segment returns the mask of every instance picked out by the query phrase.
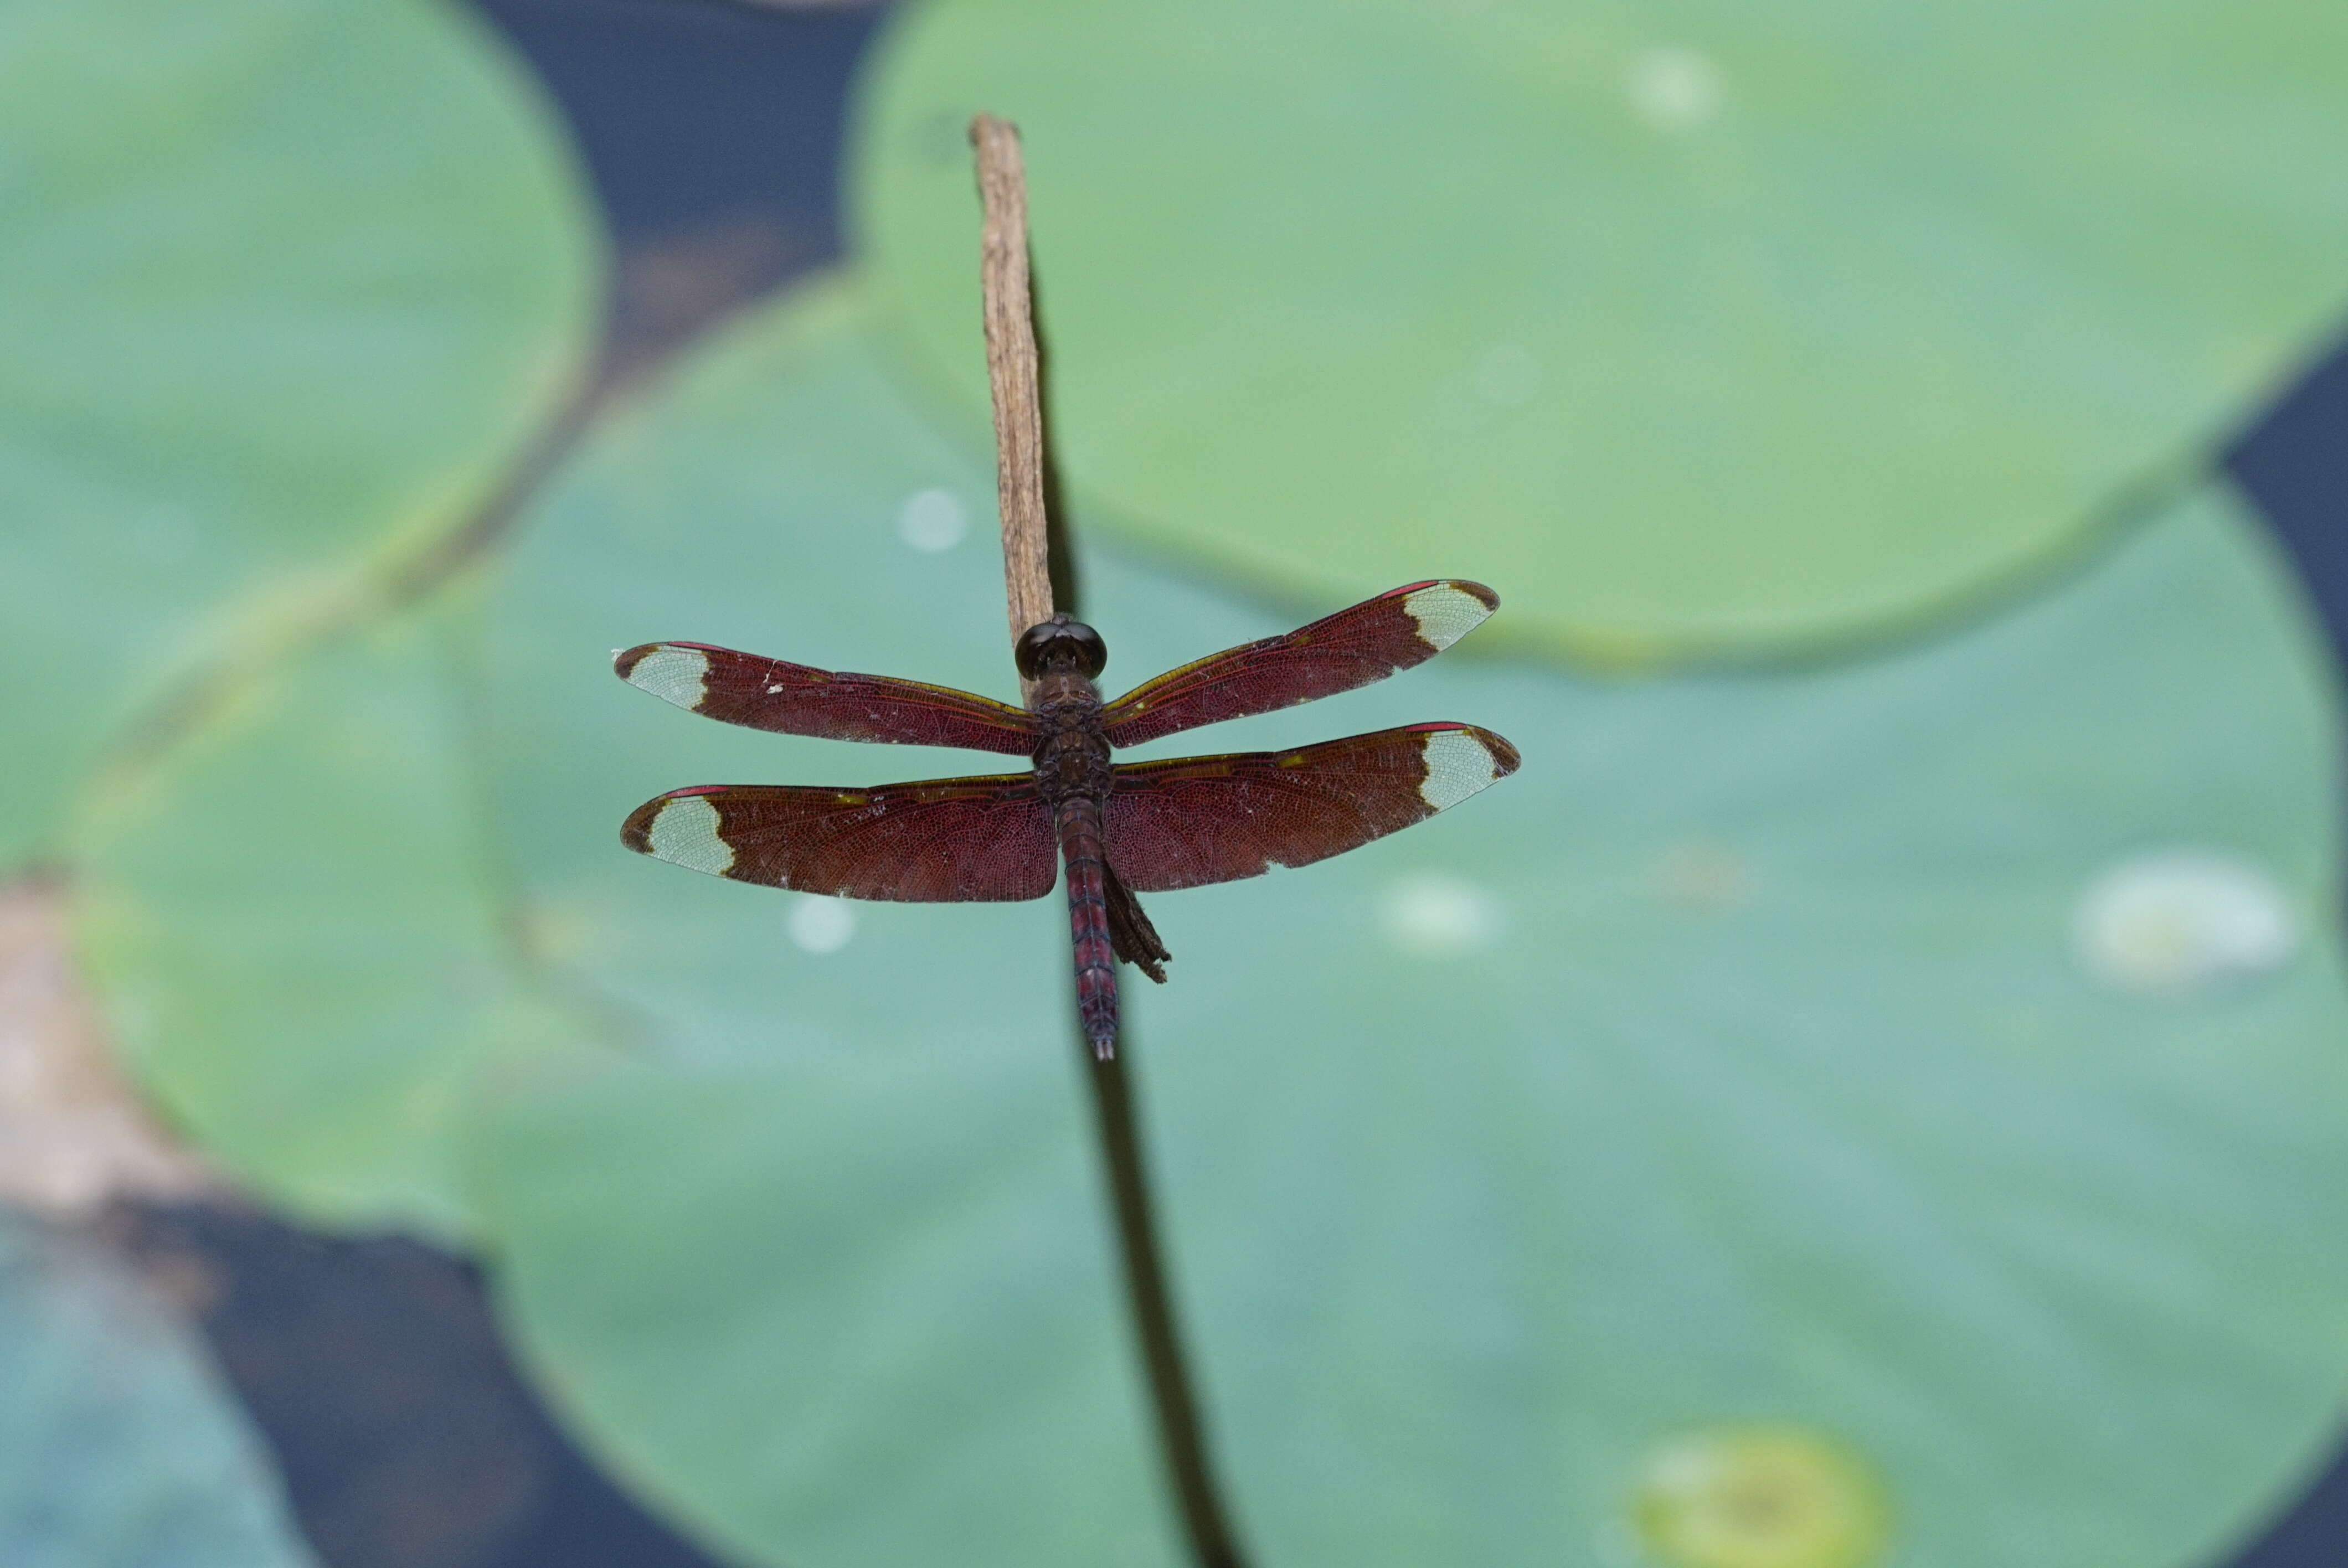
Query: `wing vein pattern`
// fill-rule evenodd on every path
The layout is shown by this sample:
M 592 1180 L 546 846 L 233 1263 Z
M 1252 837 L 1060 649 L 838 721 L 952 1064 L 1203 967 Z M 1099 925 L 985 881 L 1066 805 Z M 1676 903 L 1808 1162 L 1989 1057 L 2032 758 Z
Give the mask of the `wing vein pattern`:
M 641 645 L 616 655 L 613 667 L 623 679 L 676 705 L 728 723 L 775 733 L 860 742 L 953 747 L 1017 755 L 1031 754 L 1038 740 L 1034 720 L 1027 712 L 971 692 L 890 677 L 826 671 L 702 643 L 667 642 Z
M 859 899 L 911 902 L 1015 901 L 1043 897 L 1056 882 L 1057 845 L 1032 774 L 1008 774 L 908 783 L 857 789 L 775 785 L 696 786 L 663 794 L 637 808 L 623 824 L 623 841 L 631 849 L 709 874 L 761 885 Z
M 1103 714 L 1107 737 L 1116 746 L 1131 746 L 1201 725 L 1269 712 L 1366 685 L 1421 662 L 1451 645 L 1491 614 L 1499 601 L 1491 589 L 1465 580 L 1445 579 L 1411 584 L 1341 610 L 1292 632 L 1225 651 L 1166 672 L 1107 704 Z
M 1475 726 L 1435 723 L 1382 731 L 1292 750 L 1117 764 L 1103 827 L 1107 858 L 1128 886 L 1137 892 L 1167 891 L 1244 878 L 1329 857 L 1426 819 L 1517 770 L 1519 755 L 1505 739 Z

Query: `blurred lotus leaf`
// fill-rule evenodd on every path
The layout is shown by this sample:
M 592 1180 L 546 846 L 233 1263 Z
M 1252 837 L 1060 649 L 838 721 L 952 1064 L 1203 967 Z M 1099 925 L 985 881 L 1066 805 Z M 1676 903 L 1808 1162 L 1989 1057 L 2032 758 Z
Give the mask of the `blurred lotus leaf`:
M 1447 569 L 1509 587 L 1509 639 L 1614 662 L 1767 651 L 1842 639 L 1964 606 L 2080 542 L 2118 489 L 2238 417 L 2347 302 L 2348 9 L 2275 0 L 1903 7 L 1526 0 L 1223 0 L 1177 8 L 1077 0 L 932 0 L 896 21 L 863 107 L 857 185 L 863 240 L 921 366 L 957 386 L 973 423 L 984 403 L 966 120 L 982 107 L 1024 127 L 1061 450 L 1095 528 L 1336 603 L 1419 575 L 1429 540 L 1447 540 Z
M 72 793 L 134 713 L 163 724 L 186 716 L 152 706 L 230 651 L 255 648 L 353 594 L 361 563 L 451 527 L 565 394 L 595 327 L 592 227 L 558 137 L 530 91 L 455 9 L 407 0 L 0 0 L 0 198 L 10 220 L 0 268 L 0 651 L 10 674 L 0 707 L 11 759 L 0 774 L 0 868 L 53 847 Z
M 457 1140 L 474 1096 L 577 1038 L 575 1022 L 530 985 L 500 910 L 498 856 L 482 824 L 469 727 L 481 717 L 464 702 L 469 609 L 461 598 L 336 640 L 278 668 L 143 782 L 93 817 L 77 892 L 81 947 L 129 1059 L 158 1107 L 255 1190 L 293 1213 L 330 1226 L 401 1226 L 459 1241 L 479 1229 L 459 1178 Z
M 261 1443 L 190 1335 L 117 1261 L 90 1244 L 0 1213 L 0 1562 L 24 1568 L 311 1568 L 314 1560 L 287 1515 L 280 1486 Z
M 2332 911 L 2339 724 L 2296 595 L 2226 494 L 2180 494 L 2044 598 L 1859 666 L 1607 683 L 1454 654 L 1373 690 L 1153 749 L 1220 751 L 1443 717 L 1491 724 L 1523 748 L 1520 774 L 1445 818 L 1310 870 L 1152 900 L 1174 979 L 1128 989 L 1157 1171 L 1215 1434 L 1243 1529 L 1267 1563 L 1577 1563 L 1632 1522 L 1661 1456 L 1716 1433 L 1790 1430 L 1885 1498 L 1892 1563 L 2115 1568 L 2206 1559 L 2310 1463 L 2335 1422 L 2348 1286 L 2348 1014 Z M 640 1061 L 499 1102 L 479 1159 L 510 1327 L 605 1458 L 745 1562 L 1026 1568 L 1175 1562 L 1088 1157 L 1059 906 L 841 906 L 702 877 L 618 850 L 625 810 L 661 788 L 705 782 L 868 783 L 987 767 L 973 757 L 785 740 L 695 719 L 612 680 L 607 649 L 671 636 L 1011 693 L 983 448 L 949 445 L 895 392 L 856 300 L 826 292 L 749 323 L 599 436 L 555 485 L 490 602 L 484 637 L 499 832 L 553 960 L 648 1030 Z M 2175 845 L 2224 852 L 2305 942 L 2219 984 L 2151 994 L 2103 984 L 2069 943 L 2077 903 L 2116 861 Z M 1083 564 L 1117 683 L 1302 620 L 1096 547 Z M 1428 545 L 1410 575 L 1477 568 Z

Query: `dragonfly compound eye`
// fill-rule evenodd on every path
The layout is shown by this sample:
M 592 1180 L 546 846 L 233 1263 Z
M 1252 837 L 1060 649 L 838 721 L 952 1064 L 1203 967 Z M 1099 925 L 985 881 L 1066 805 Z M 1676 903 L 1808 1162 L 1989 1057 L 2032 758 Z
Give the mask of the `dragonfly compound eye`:
M 1073 672 L 1091 679 L 1106 668 L 1106 643 L 1094 629 L 1062 613 L 1029 628 L 1015 644 L 1014 660 L 1022 676 L 1032 681 L 1048 673 Z

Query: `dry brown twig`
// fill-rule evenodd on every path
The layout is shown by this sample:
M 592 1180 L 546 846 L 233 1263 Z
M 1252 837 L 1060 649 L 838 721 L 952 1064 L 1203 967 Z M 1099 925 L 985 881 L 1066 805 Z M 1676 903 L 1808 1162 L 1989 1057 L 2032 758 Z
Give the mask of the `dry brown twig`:
M 982 292 L 988 369 L 995 418 L 999 495 L 1010 634 L 1014 643 L 1026 629 L 1050 618 L 1055 609 L 1050 576 L 1039 356 L 1032 313 L 1025 169 L 1017 129 L 1007 121 L 981 114 L 970 128 L 984 211 L 982 249 Z

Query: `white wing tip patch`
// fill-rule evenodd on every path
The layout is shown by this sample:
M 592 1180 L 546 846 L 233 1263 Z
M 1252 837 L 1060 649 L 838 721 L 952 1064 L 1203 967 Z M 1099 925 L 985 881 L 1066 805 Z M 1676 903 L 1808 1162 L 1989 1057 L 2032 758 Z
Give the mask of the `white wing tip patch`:
M 654 816 L 646 831 L 645 841 L 650 853 L 656 858 L 710 875 L 724 876 L 734 864 L 735 851 L 719 836 L 720 814 L 704 795 L 681 795 L 669 798 Z
M 1461 584 L 1445 580 L 1413 590 L 1403 597 L 1403 610 L 1413 619 L 1418 638 L 1437 652 L 1448 648 L 1494 613 L 1494 607 Z
M 711 665 L 707 655 L 699 650 L 663 644 L 639 660 L 624 677 L 629 683 L 683 708 L 697 709 L 707 694 L 706 678 Z
M 1478 731 L 1464 730 L 1431 732 L 1424 743 L 1426 772 L 1419 792 L 1432 812 L 1441 812 L 1475 794 L 1515 770 L 1515 759 L 1497 751 Z

